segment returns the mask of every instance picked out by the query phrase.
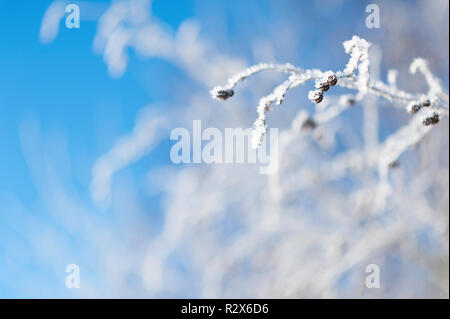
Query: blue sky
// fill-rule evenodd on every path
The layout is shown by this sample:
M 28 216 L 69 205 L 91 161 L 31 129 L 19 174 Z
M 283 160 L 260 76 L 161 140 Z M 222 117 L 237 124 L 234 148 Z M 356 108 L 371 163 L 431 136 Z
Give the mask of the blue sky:
M 89 185 L 93 161 L 113 143 L 115 137 L 130 129 L 133 125 L 136 111 L 152 99 L 149 93 L 132 74 L 127 73 L 120 79 L 113 79 L 109 77 L 101 57 L 92 53 L 92 41 L 96 26 L 94 22 L 83 22 L 83 27 L 75 31 L 61 28 L 60 35 L 54 43 L 46 46 L 39 43 L 39 30 L 42 16 L 52 1 L 1 1 L 0 6 L 0 36 L 2 43 L 0 65 L 0 146 L 3 151 L 0 172 L 0 196 L 3 202 L 1 215 L 0 234 L 0 241 L 5 244 L 0 247 L 0 265 L 5 266 L 7 257 L 12 257 L 6 243 L 24 243 L 23 252 L 29 254 L 26 264 L 21 264 L 23 274 L 17 273 L 18 277 L 35 283 L 37 277 L 51 281 L 54 277 L 42 264 L 22 240 L 27 231 L 20 219 L 29 214 L 20 215 L 19 211 L 11 211 L 11 199 L 21 201 L 33 216 L 47 223 L 51 223 L 51 219 L 48 215 L 23 154 L 19 133 L 19 124 L 28 118 L 39 119 L 42 134 L 49 144 L 60 136 L 65 137 L 74 175 L 68 178 L 73 179 L 76 190 L 84 201 L 89 202 Z M 26 292 L 20 289 L 24 284 L 13 285 L 4 281 L 8 275 L 0 268 L 0 297 L 31 297 L 44 296 L 52 292 L 38 290 Z M 65 166 L 64 159 L 53 159 L 59 165 Z

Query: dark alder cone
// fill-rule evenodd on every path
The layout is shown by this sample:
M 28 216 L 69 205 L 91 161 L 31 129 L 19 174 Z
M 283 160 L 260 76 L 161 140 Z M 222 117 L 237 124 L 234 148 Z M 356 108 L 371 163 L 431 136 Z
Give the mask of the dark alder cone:
M 232 89 L 228 89 L 226 90 L 221 90 L 217 91 L 216 96 L 218 99 L 225 100 L 234 95 L 234 91 Z
M 329 76 L 327 80 L 327 82 L 329 86 L 333 86 L 337 84 L 337 78 L 335 74 L 333 74 Z
M 316 126 L 316 125 L 315 121 L 309 118 L 308 118 L 302 123 L 301 128 L 304 130 L 311 130 L 315 128 Z
M 328 91 L 329 87 L 328 83 L 327 82 L 319 81 L 320 82 L 316 82 L 315 87 L 322 92 L 324 92 Z
M 316 90 L 314 91 L 309 91 L 308 98 L 315 103 L 320 103 L 323 99 L 323 95 L 321 91 Z
M 432 104 L 431 103 L 429 99 L 425 99 L 422 103 L 423 106 L 428 107 Z
M 357 102 L 356 101 L 355 99 L 350 97 L 350 98 L 347 99 L 347 101 L 348 105 L 352 106 L 353 105 Z
M 439 114 L 435 113 L 433 115 L 424 119 L 423 120 L 422 122 L 424 126 L 427 126 L 437 124 L 439 121 Z
M 396 160 L 392 162 L 390 163 L 389 163 L 388 167 L 391 168 L 398 168 L 400 166 L 400 162 L 397 160 Z

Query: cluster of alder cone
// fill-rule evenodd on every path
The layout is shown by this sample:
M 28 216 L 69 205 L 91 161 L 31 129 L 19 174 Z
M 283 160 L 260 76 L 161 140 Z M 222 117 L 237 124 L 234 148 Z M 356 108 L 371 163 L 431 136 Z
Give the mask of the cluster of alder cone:
M 315 84 L 316 90 L 309 91 L 308 96 L 308 97 L 312 102 L 316 103 L 320 103 L 323 99 L 323 93 L 327 91 L 328 91 L 329 87 L 337 84 L 337 79 L 336 75 L 333 73 L 327 76 L 323 79 L 317 80 Z

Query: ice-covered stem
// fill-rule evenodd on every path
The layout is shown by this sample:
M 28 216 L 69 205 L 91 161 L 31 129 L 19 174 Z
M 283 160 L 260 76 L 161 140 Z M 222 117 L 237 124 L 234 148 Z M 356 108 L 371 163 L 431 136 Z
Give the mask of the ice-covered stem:
M 255 65 L 248 68 L 228 79 L 227 84 L 223 86 L 217 86 L 213 88 L 210 92 L 213 98 L 221 100 L 225 100 L 229 97 L 231 97 L 234 93 L 233 89 L 239 82 L 244 80 L 251 76 L 264 71 L 274 71 L 286 73 L 297 74 L 304 72 L 290 64 L 275 64 L 261 63 L 256 65 Z
M 318 103 L 322 101 L 324 92 L 328 91 L 330 85 L 335 85 L 359 91 L 354 100 L 359 102 L 367 92 L 396 102 L 398 107 L 406 108 L 411 113 L 416 113 L 424 106 L 430 106 L 437 115 L 431 115 L 431 119 L 422 121 L 423 125 L 437 124 L 436 117 L 448 116 L 448 94 L 444 93 L 439 81 L 432 75 L 425 60 L 419 58 L 414 60 L 409 71 L 415 73 L 417 69 L 423 73 L 430 87 L 428 94 L 411 94 L 397 88 L 395 81 L 396 73 L 390 72 L 388 84 L 381 81 L 371 81 L 369 75 L 369 49 L 372 44 L 354 35 L 351 39 L 343 43 L 345 51 L 350 54 L 350 58 L 344 70 L 336 72 L 328 71 L 324 72 L 316 69 L 301 69 L 288 64 L 269 64 L 263 63 L 248 68 L 229 79 L 226 85 L 215 87 L 211 92 L 213 98 L 224 100 L 234 95 L 234 88 L 241 81 L 257 73 L 268 70 L 287 73 L 291 74 L 288 79 L 276 87 L 272 93 L 260 99 L 257 109 L 258 117 L 254 123 L 253 138 L 253 146 L 258 147 L 263 140 L 267 130 L 266 113 L 271 110 L 271 106 L 281 104 L 288 91 L 311 80 L 316 80 L 316 90 L 310 91 L 309 96 L 311 101 Z M 333 81 L 326 80 L 332 77 Z
M 358 78 L 357 82 L 361 97 L 367 92 L 369 85 L 369 50 L 371 43 L 354 35 L 351 40 L 345 41 L 343 44 L 346 53 L 350 54 L 350 58 L 343 73 L 350 74 L 354 74 L 356 69 L 358 69 Z
M 428 119 L 431 121 L 437 116 L 434 112 L 430 117 L 422 118 L 418 116 L 414 117 L 409 123 L 387 138 L 380 149 L 378 164 L 378 168 L 379 174 L 382 180 L 387 178 L 388 169 L 390 168 L 392 163 L 396 163 L 401 155 L 407 150 L 421 141 L 431 129 L 428 125 L 424 125 L 424 121 Z
M 414 74 L 419 70 L 424 76 L 426 81 L 429 86 L 429 90 L 428 94 L 431 95 L 437 95 L 443 91 L 440 82 L 431 72 L 428 66 L 428 64 L 426 60 L 422 58 L 415 58 L 411 64 L 409 69 L 410 73 Z
M 285 81 L 274 89 L 272 93 L 260 99 L 257 109 L 258 116 L 253 125 L 252 143 L 252 147 L 258 147 L 262 142 L 267 130 L 266 117 L 266 113 L 271 110 L 271 106 L 274 102 L 277 106 L 282 103 L 285 95 L 291 89 L 302 84 L 311 78 L 314 71 L 309 71 L 300 75 L 298 74 L 292 75 Z

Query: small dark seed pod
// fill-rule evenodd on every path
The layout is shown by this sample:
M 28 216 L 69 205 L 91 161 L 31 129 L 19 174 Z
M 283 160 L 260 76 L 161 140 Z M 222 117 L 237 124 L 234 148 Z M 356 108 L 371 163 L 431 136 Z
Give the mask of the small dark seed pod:
M 347 101 L 348 105 L 351 106 L 355 104 L 356 102 L 357 101 L 353 98 L 348 98 Z
M 398 168 L 400 166 L 400 162 L 397 160 L 394 161 L 388 164 L 388 167 L 391 168 Z
M 308 96 L 308 97 L 312 102 L 316 103 L 320 103 L 323 99 L 323 95 L 321 91 L 316 90 L 314 91 L 309 91 Z
M 433 113 L 433 115 L 424 119 L 423 118 L 422 124 L 425 126 L 433 125 L 438 123 L 440 118 L 439 119 L 439 114 L 435 113 Z
M 327 82 L 329 86 L 333 86 L 337 84 L 337 78 L 335 74 L 333 74 L 329 76 L 327 80 Z
M 408 104 L 407 108 L 407 112 L 411 114 L 415 114 L 416 113 L 421 109 L 421 105 L 415 102 L 410 102 L 412 103 Z
M 429 99 L 426 99 L 422 101 L 422 106 L 427 107 L 428 107 L 432 104 L 431 103 Z
M 226 90 L 221 90 L 217 91 L 216 96 L 218 99 L 225 100 L 234 95 L 234 91 L 232 89 L 228 89 Z
M 322 92 L 324 92 L 328 91 L 329 87 L 329 84 L 326 82 L 318 81 L 320 82 L 316 82 L 315 87 Z
M 316 125 L 315 121 L 309 118 L 308 118 L 302 123 L 301 128 L 303 130 L 311 130 L 315 128 L 316 128 L 317 125 Z

